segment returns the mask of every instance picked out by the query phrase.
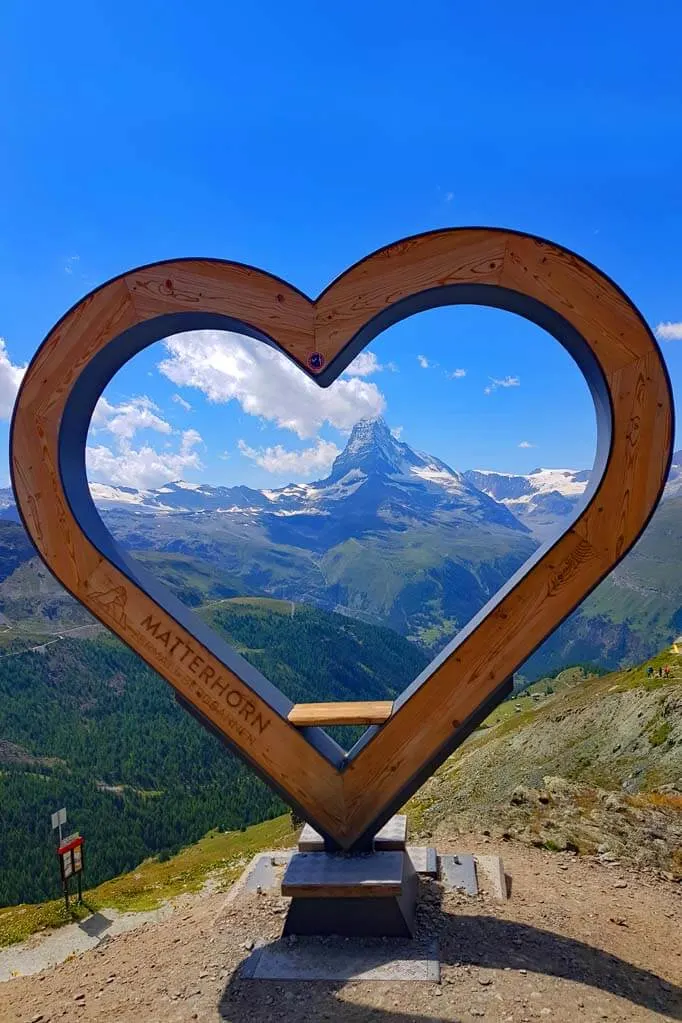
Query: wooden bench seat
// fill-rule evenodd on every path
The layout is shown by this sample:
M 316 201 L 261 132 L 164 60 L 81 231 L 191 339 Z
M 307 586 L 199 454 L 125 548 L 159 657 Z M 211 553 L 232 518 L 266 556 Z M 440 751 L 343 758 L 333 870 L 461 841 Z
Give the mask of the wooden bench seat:
M 391 701 L 370 701 L 368 702 L 308 703 L 295 704 L 288 715 L 288 721 L 298 727 L 334 725 L 359 725 L 382 724 L 389 718 L 392 712 L 393 705 Z

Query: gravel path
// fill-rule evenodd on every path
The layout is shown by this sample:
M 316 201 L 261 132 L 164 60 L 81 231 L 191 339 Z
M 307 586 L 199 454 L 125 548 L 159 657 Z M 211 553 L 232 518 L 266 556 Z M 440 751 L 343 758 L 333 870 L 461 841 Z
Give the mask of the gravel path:
M 0 982 L 19 976 L 29 976 L 61 963 L 70 957 L 90 950 L 115 937 L 148 923 L 157 923 L 169 916 L 173 911 L 171 905 L 165 905 L 156 910 L 122 914 L 113 909 L 105 909 L 81 922 L 63 926 L 47 933 L 37 934 L 25 941 L 0 950 Z
M 513 880 L 512 899 L 505 903 L 444 892 L 437 882 L 423 882 L 420 895 L 419 932 L 438 936 L 441 951 L 442 983 L 286 983 L 240 980 L 237 971 L 258 939 L 275 940 L 280 934 L 287 901 L 277 896 L 245 892 L 197 896 L 157 923 L 147 923 L 73 959 L 34 976 L 14 979 L 0 985 L 1 1023 L 54 1023 L 58 1021 L 157 1023 L 267 1023 L 276 1019 L 297 1023 L 325 1020 L 388 1023 L 493 1021 L 497 1023 L 528 1023 L 532 1021 L 682 1021 L 682 886 L 612 866 L 508 843 L 498 846 L 480 836 L 439 837 L 439 852 L 480 851 L 500 853 Z

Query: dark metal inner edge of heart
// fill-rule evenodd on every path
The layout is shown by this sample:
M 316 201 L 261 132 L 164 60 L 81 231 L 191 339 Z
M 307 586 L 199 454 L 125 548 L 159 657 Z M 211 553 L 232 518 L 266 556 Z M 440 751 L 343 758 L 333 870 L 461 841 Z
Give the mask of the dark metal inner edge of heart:
M 137 324 L 111 340 L 87 365 L 75 383 L 65 406 L 59 433 L 59 470 L 64 491 L 75 520 L 91 544 L 135 585 L 142 590 L 250 688 L 278 715 L 285 720 L 294 703 L 118 545 L 102 520 L 90 495 L 86 469 L 86 441 L 91 418 L 102 392 L 118 370 L 149 345 L 177 333 L 200 330 L 234 331 L 270 345 L 291 359 L 275 340 L 245 322 L 226 315 L 195 311 L 162 315 Z M 495 284 L 452 284 L 421 292 L 393 304 L 363 326 L 317 378 L 292 358 L 296 365 L 322 387 L 329 386 L 366 345 L 390 326 L 414 314 L 445 305 L 472 304 L 502 309 L 519 315 L 541 327 L 562 344 L 580 368 L 594 400 L 597 423 L 597 444 L 591 480 L 571 524 L 579 517 L 604 477 L 610 456 L 613 418 L 608 389 L 600 366 L 584 337 L 562 316 L 536 299 Z M 396 699 L 393 714 L 402 707 L 560 538 L 541 546 Z M 303 736 L 337 769 L 341 769 L 363 749 L 383 726 L 370 726 L 348 753 L 319 726 L 302 729 Z M 454 752 L 491 708 L 486 701 L 454 734 L 447 752 Z M 179 700 L 189 711 L 203 719 L 184 699 Z M 496 692 L 493 707 L 507 694 Z

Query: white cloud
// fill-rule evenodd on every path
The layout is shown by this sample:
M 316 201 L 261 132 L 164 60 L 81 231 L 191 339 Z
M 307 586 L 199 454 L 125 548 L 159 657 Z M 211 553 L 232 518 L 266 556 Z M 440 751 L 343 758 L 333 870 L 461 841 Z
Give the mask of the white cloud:
M 27 367 L 26 365 L 13 364 L 7 352 L 5 339 L 0 338 L 0 419 L 8 420 L 11 416 L 18 390 Z
M 449 191 L 445 193 L 445 203 L 449 203 L 453 200 L 454 196 L 454 192 L 450 191 Z
M 182 408 L 186 412 L 192 411 L 192 405 L 187 401 L 183 397 L 176 393 L 172 395 L 172 400 Z
M 88 475 L 92 480 L 139 488 L 153 488 L 169 481 L 181 478 L 188 469 L 199 470 L 202 466 L 196 447 L 203 442 L 200 434 L 192 429 L 182 432 L 180 446 L 177 451 L 160 452 L 148 445 L 143 445 L 135 450 L 125 438 L 120 441 L 115 450 L 104 445 L 88 446 L 86 452 Z
M 352 376 L 365 377 L 381 371 L 389 367 L 384 367 L 378 360 L 374 352 L 363 351 L 351 362 L 344 372 L 348 376 Z
M 169 356 L 158 364 L 159 370 L 177 386 L 198 388 L 211 402 L 225 403 L 236 399 L 245 412 L 275 422 L 279 427 L 290 429 L 302 438 L 315 436 L 322 425 L 327 423 L 340 430 L 350 430 L 359 419 L 382 414 L 386 406 L 385 397 L 376 385 L 354 376 L 336 381 L 327 389 L 320 388 L 288 359 L 265 344 L 232 332 L 212 331 L 195 331 L 170 337 L 164 342 Z
M 74 255 L 67 258 L 64 270 L 69 275 L 73 274 L 74 270 L 80 259 L 80 255 Z
M 520 386 L 520 378 L 515 376 L 509 376 L 502 378 L 490 378 L 492 383 L 484 388 L 484 394 L 490 394 L 498 388 L 508 388 Z
M 391 429 L 391 433 L 396 440 L 400 440 L 404 429 L 405 428 L 401 425 Z
M 519 449 L 520 448 L 525 449 L 536 448 L 534 447 L 538 446 L 528 441 L 524 440 L 518 444 Z
M 420 367 L 425 369 L 430 367 L 429 359 L 420 353 L 417 357 Z
M 447 374 L 450 379 L 459 379 L 465 377 L 467 372 L 466 369 L 458 368 Z
M 109 433 L 113 439 L 113 444 L 89 444 L 86 450 L 87 467 L 90 478 L 102 482 L 139 488 L 151 488 L 181 477 L 187 469 L 200 469 L 202 465 L 196 448 L 203 442 L 201 436 L 194 428 L 179 433 L 179 447 L 176 440 L 177 436 L 168 422 L 158 415 L 159 409 L 149 397 L 143 395 L 112 404 L 104 396 L 98 401 L 90 424 L 94 435 Z M 135 448 L 132 443 L 136 433 L 142 430 L 149 430 L 175 438 L 166 442 L 164 451 L 159 451 L 147 442 Z
M 95 431 L 106 430 L 122 441 L 130 441 L 138 430 L 147 429 L 166 434 L 173 433 L 169 423 L 156 414 L 160 410 L 148 396 L 143 396 L 127 399 L 117 405 L 111 404 L 105 397 L 101 397 L 97 403 L 91 421 L 91 428 Z
M 660 340 L 667 341 L 675 341 L 682 340 L 682 322 L 673 322 L 669 321 L 659 323 L 656 327 L 654 332 L 656 337 Z
M 340 454 L 340 450 L 334 443 L 318 438 L 314 445 L 299 451 L 287 450 L 281 445 L 258 449 L 251 448 L 244 440 L 239 439 L 238 446 L 243 456 L 253 461 L 268 472 L 280 476 L 308 476 L 328 471 L 336 457 Z

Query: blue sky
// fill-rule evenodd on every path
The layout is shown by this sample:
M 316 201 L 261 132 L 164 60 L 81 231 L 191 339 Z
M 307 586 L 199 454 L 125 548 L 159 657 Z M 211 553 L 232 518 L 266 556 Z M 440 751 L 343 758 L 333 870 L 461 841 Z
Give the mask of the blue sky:
M 601 5 L 508 4 L 408 3 L 254 5 L 159 3 L 32 5 L 7 0 L 0 12 L 0 138 L 0 269 L 2 273 L 0 380 L 0 481 L 6 481 L 7 420 L 24 365 L 55 320 L 88 289 L 131 267 L 159 259 L 195 255 L 230 258 L 262 266 L 315 295 L 352 261 L 399 237 L 436 227 L 479 224 L 516 228 L 552 238 L 596 262 L 630 294 L 653 328 L 662 323 L 661 342 L 677 396 L 682 392 L 682 77 L 679 55 L 682 8 L 676 3 Z M 460 307 L 417 316 L 379 337 L 356 369 L 322 397 L 268 351 L 232 337 L 181 337 L 141 355 L 112 382 L 92 426 L 92 478 L 152 486 L 174 477 L 265 486 L 321 476 L 358 417 L 380 411 L 405 440 L 462 468 L 479 466 L 526 472 L 538 465 L 581 467 L 591 464 L 595 433 L 590 402 L 577 370 L 555 342 L 510 314 Z

